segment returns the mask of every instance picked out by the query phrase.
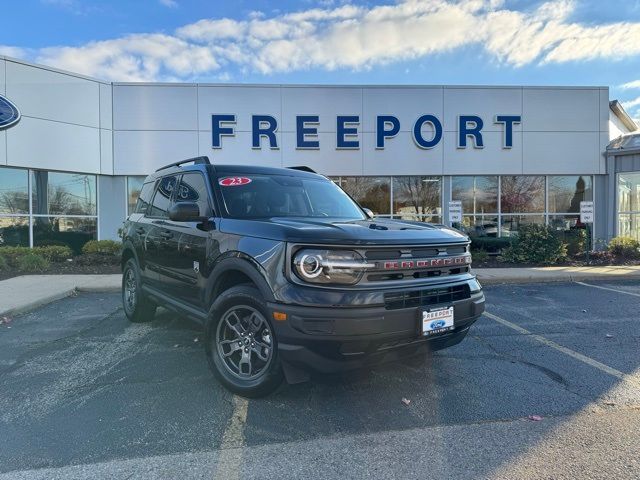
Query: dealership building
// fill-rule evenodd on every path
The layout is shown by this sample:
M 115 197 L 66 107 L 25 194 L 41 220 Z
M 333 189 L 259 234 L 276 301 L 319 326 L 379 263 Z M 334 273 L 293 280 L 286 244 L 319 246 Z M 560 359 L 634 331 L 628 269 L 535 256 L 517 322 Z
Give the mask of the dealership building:
M 610 101 L 608 87 L 242 85 L 218 84 L 112 83 L 0 56 L 0 245 L 37 245 L 67 243 L 75 247 L 90 238 L 112 239 L 134 205 L 144 177 L 161 166 L 190 157 L 207 155 L 213 164 L 244 164 L 281 167 L 305 165 L 331 178 L 377 216 L 448 223 L 449 201 L 461 200 L 463 213 L 462 229 L 477 236 L 512 236 L 524 224 L 546 224 L 564 232 L 584 227 L 579 218 L 580 201 L 594 201 L 594 238 L 605 240 L 620 234 L 640 238 L 640 133 L 631 133 L 638 128 L 616 100 Z M 12 105 L 20 114 L 10 119 Z

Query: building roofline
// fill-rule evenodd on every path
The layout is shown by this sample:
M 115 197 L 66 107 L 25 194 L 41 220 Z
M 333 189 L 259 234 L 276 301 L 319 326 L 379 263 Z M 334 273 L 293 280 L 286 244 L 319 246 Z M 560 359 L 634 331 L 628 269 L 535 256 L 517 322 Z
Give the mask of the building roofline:
M 609 106 L 612 112 L 618 117 L 625 127 L 629 129 L 630 133 L 635 131 L 639 129 L 638 125 L 635 122 L 628 114 L 621 104 L 618 100 L 614 99 L 609 102 Z

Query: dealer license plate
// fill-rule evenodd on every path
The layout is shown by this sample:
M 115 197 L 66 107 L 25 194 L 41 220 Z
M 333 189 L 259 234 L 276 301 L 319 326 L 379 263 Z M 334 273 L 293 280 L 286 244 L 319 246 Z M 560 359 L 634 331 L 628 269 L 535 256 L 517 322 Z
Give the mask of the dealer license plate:
M 429 336 L 438 334 L 448 332 L 454 329 L 454 308 L 452 307 L 446 307 L 422 311 L 422 332 L 424 336 Z

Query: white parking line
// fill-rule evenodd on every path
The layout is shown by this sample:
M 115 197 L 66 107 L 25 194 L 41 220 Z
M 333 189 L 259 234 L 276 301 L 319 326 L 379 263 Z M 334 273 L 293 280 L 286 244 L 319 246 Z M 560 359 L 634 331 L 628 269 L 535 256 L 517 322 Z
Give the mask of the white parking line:
M 246 422 L 248 406 L 248 400 L 244 398 L 234 395 L 233 400 L 234 408 L 232 416 L 223 434 L 219 457 L 215 473 L 213 479 L 236 480 L 240 478 L 240 471 L 242 460 L 242 449 L 244 446 L 244 427 Z
M 575 283 L 585 286 L 615 292 L 633 296 L 640 297 L 640 294 L 626 291 L 612 288 L 589 284 L 583 282 L 577 281 Z
M 600 362 L 554 342 L 540 335 L 534 333 L 528 330 L 491 313 L 484 312 L 484 315 L 493 320 L 524 335 L 534 339 L 539 342 L 574 358 L 603 372 L 613 376 L 621 380 L 631 383 L 636 387 L 640 387 L 640 382 L 632 378 L 620 371 Z

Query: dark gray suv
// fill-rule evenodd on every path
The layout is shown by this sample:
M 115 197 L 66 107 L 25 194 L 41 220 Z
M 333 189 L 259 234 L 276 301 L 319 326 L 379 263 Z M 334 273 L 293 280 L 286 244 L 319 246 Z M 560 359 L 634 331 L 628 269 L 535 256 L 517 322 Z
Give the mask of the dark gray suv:
M 206 351 L 212 371 L 223 385 L 235 393 L 251 397 L 267 395 L 286 378 L 291 384 L 309 379 L 309 371 L 330 372 L 358 368 L 444 348 L 459 343 L 484 309 L 484 295 L 470 268 L 469 238 L 458 231 L 442 225 L 374 218 L 331 181 L 305 167 L 281 168 L 211 165 L 207 157 L 197 157 L 162 168 L 146 178 L 135 209 L 124 224 L 123 303 L 127 317 L 134 322 L 150 320 L 159 305 L 202 322 L 206 333 Z

